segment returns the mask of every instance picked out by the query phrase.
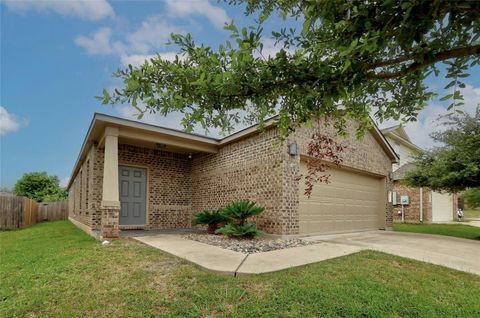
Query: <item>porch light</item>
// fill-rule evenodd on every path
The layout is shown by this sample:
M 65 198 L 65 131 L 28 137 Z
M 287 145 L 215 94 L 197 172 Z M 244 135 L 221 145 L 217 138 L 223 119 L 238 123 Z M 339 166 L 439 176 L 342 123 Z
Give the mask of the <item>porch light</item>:
M 294 156 L 298 155 L 298 146 L 295 142 L 288 144 L 288 151 L 289 155 Z

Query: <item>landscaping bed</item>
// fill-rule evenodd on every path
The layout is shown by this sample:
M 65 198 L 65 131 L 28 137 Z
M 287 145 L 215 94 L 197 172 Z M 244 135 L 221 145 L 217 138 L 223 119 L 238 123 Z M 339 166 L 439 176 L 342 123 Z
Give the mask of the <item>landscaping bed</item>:
M 222 235 L 215 235 L 203 233 L 190 233 L 182 236 L 183 238 L 196 241 L 203 243 L 220 247 L 238 252 L 249 254 L 254 253 L 265 252 L 288 248 L 315 244 L 315 242 L 310 242 L 300 239 L 274 239 L 266 237 L 248 238 L 232 238 Z

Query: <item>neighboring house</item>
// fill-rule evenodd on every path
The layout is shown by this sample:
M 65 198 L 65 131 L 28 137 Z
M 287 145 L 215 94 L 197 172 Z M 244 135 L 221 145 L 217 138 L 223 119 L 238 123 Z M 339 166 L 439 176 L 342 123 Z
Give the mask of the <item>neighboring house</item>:
M 248 199 L 265 208 L 265 212 L 255 219 L 260 229 L 270 234 L 288 235 L 332 233 L 389 228 L 392 222 L 391 206 L 387 201 L 387 193 L 391 186 L 390 180 L 392 164 L 398 158 L 377 127 L 370 129 L 363 140 L 359 141 L 354 137 L 354 127 L 350 125 L 351 137 L 343 141 L 348 146 L 343 154 L 344 162 L 341 167 L 329 169 L 331 183 L 316 185 L 309 200 L 304 195 L 304 183 L 298 179 L 306 170 L 306 149 L 315 128 L 298 128 L 280 147 L 273 144 L 280 137 L 274 121 L 269 121 L 263 131 L 259 131 L 257 126 L 250 127 L 222 139 L 217 139 L 95 113 L 68 184 L 70 219 L 78 226 L 89 232 L 105 237 L 117 237 L 122 229 L 157 229 L 190 228 L 193 214 L 206 209 L 218 209 L 234 200 Z M 324 132 L 334 135 L 333 128 L 329 126 Z
M 402 222 L 402 206 L 400 203 L 401 196 L 408 196 L 410 202 L 403 207 L 403 215 L 404 221 L 414 223 L 423 222 L 427 223 L 436 222 L 444 222 L 454 220 L 457 207 L 457 195 L 435 192 L 425 188 L 408 187 L 400 184 L 406 172 L 414 168 L 414 155 L 422 149 L 411 142 L 409 137 L 401 125 L 397 125 L 389 128 L 382 129 L 382 132 L 399 157 L 398 163 L 393 163 L 393 173 L 394 185 L 392 198 L 394 208 L 393 215 L 394 221 Z

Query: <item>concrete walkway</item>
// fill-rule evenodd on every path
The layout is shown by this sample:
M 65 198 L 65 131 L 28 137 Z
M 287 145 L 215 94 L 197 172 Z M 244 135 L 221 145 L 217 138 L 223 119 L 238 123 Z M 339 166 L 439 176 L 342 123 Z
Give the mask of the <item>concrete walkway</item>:
M 237 252 L 206 244 L 191 240 L 185 239 L 175 234 L 161 234 L 163 235 L 145 236 L 132 237 L 135 239 L 143 243 L 159 249 L 165 252 L 197 264 L 205 269 L 221 273 L 230 274 L 234 274 L 247 255 L 242 253 Z
M 194 263 L 208 270 L 224 274 L 228 274 L 236 276 L 238 274 L 258 274 L 277 271 L 293 267 L 305 265 L 318 262 L 329 259 L 343 256 L 363 250 L 362 247 L 324 242 L 320 242 L 316 244 L 261 253 L 247 254 L 233 251 L 191 240 L 187 240 L 175 234 L 161 234 L 163 235 L 143 236 L 130 236 L 134 239 L 148 245 L 159 249 L 169 254 L 176 256 Z
M 464 223 L 467 225 L 478 227 L 480 227 L 480 220 L 471 220 L 471 221 Z
M 139 236 L 133 238 L 143 243 L 159 249 L 173 255 L 195 263 L 208 270 L 231 275 L 252 274 L 258 274 L 277 271 L 293 267 L 300 266 L 347 255 L 364 250 L 374 250 L 440 265 L 480 275 L 480 242 L 471 240 L 433 235 L 378 231 L 347 234 L 318 236 L 303 238 L 318 243 L 316 244 L 261 253 L 245 254 L 190 240 L 184 239 L 175 234 L 162 234 L 151 236 Z
M 444 224 L 461 225 L 472 226 L 476 227 L 480 227 L 480 219 L 465 219 L 465 220 L 461 222 L 455 221 L 448 222 L 444 222 L 432 223 L 435 224 Z

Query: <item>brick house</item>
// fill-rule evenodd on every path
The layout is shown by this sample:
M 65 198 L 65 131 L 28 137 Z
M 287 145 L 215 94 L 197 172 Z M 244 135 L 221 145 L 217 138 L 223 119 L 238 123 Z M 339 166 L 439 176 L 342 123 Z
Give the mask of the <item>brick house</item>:
M 354 124 L 350 125 L 351 136 L 341 142 L 347 145 L 342 166 L 330 169 L 331 183 L 316 185 L 310 199 L 304 196 L 304 185 L 298 178 L 306 169 L 306 151 L 308 143 L 315 128 L 299 128 L 279 146 L 274 145 L 279 135 L 273 120 L 266 123 L 266 127 L 261 131 L 255 126 L 242 130 L 221 140 L 101 114 L 95 114 L 88 131 L 68 184 L 69 198 L 69 217 L 72 222 L 89 233 L 102 237 L 117 237 L 120 230 L 190 228 L 193 214 L 204 209 L 216 209 L 238 199 L 250 199 L 265 208 L 265 212 L 256 218 L 259 228 L 268 233 L 280 235 L 303 235 L 323 233 L 334 233 L 389 228 L 392 222 L 391 204 L 387 203 L 387 193 L 390 188 L 392 163 L 397 160 L 395 153 L 382 134 L 376 127 L 371 128 L 363 140 L 359 141 L 354 137 Z M 323 132 L 334 136 L 333 128 L 326 127 Z
M 381 130 L 387 140 L 393 147 L 399 158 L 399 162 L 392 164 L 393 174 L 393 218 L 395 222 L 402 222 L 402 207 L 400 200 L 401 196 L 408 196 L 409 200 L 408 204 L 403 206 L 403 221 L 409 223 L 420 223 L 445 222 L 454 220 L 457 208 L 457 195 L 432 191 L 427 188 L 419 188 L 402 185 L 401 181 L 406 173 L 414 167 L 413 163 L 414 155 L 422 149 L 411 142 L 411 141 L 401 124 Z

